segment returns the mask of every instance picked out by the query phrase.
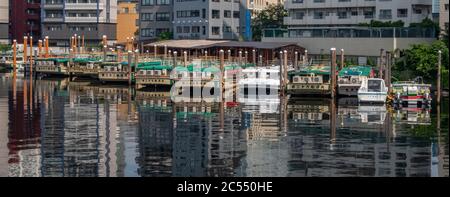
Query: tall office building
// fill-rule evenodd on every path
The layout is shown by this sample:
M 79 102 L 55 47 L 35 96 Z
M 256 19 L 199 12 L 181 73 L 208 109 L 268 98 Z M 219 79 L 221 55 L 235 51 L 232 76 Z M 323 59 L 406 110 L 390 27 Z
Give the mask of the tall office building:
M 173 4 L 174 0 L 140 0 L 138 11 L 140 13 L 139 20 L 139 34 L 140 32 L 139 39 L 141 41 L 150 41 L 155 40 L 161 33 L 166 32 L 173 32 L 172 22 L 173 16 L 172 12 L 173 8 Z
M 47 0 L 42 2 L 42 35 L 50 37 L 50 45 L 65 47 L 69 46 L 71 36 L 75 34 L 82 36 L 84 35 L 86 46 L 97 46 L 102 39 L 102 35 L 107 35 L 109 41 L 116 41 L 117 4 L 117 0 Z
M 254 17 L 260 12 L 266 8 L 268 6 L 272 4 L 281 4 L 285 1 L 283 0 L 247 0 L 246 3 L 246 5 L 252 16 L 253 17 Z
M 23 43 L 23 36 L 31 36 L 35 38 L 41 38 L 41 20 L 40 16 L 41 12 L 41 0 L 15 0 L 10 2 L 9 31 L 9 35 L 10 39 L 16 39 L 19 43 Z M 33 40 L 37 41 L 38 39 Z
M 0 44 L 8 43 L 9 41 L 9 33 L 8 29 L 9 19 L 9 0 L 0 0 Z

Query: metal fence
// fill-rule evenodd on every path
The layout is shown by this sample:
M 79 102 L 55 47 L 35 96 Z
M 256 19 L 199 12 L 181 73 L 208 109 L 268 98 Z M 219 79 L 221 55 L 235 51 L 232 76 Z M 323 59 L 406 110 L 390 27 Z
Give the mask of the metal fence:
M 273 37 L 282 38 L 395 38 L 436 38 L 436 32 L 434 28 L 407 28 L 353 28 L 329 29 L 331 28 L 317 29 L 265 29 L 263 36 L 269 38 L 275 38 Z

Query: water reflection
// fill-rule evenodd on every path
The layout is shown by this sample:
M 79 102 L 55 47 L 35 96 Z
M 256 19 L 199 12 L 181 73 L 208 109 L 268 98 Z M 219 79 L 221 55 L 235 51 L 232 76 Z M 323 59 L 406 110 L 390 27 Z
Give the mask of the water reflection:
M 355 99 L 346 98 L 333 102 L 328 99 L 295 100 L 282 97 L 263 99 L 243 97 L 236 102 L 227 102 L 222 104 L 198 103 L 173 103 L 168 92 L 161 90 L 144 91 L 124 86 L 98 85 L 94 83 L 64 79 L 46 79 L 34 80 L 18 77 L 16 81 L 3 74 L 0 81 L 0 165 L 0 176 L 219 176 L 448 176 L 448 128 L 440 125 L 448 125 L 448 109 L 406 107 L 402 108 L 392 108 L 388 106 L 360 106 Z

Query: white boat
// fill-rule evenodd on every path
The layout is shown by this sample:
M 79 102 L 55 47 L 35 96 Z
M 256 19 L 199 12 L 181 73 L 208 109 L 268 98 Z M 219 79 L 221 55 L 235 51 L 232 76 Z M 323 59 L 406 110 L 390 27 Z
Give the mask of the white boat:
M 384 80 L 379 78 L 369 78 L 362 81 L 361 86 L 358 91 L 358 102 L 379 103 L 385 103 L 386 101 L 388 89 L 385 84 Z
M 279 72 L 280 74 L 279 66 L 270 66 L 272 67 L 267 67 L 255 68 L 255 67 L 243 69 L 242 72 L 241 78 L 239 81 L 239 86 L 242 90 L 246 89 L 250 92 L 254 91 L 255 93 L 259 89 L 263 89 L 265 93 L 269 90 L 273 90 L 277 94 L 280 87 L 280 79 Z

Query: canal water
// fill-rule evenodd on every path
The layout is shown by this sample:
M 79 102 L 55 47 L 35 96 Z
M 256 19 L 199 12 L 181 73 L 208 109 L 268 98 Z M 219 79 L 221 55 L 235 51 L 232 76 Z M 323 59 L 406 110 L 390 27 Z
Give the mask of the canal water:
M 15 81 L 3 73 L 0 77 L 0 176 L 24 177 L 33 176 L 53 177 L 90 176 L 162 177 L 167 176 L 183 177 L 198 176 L 224 177 L 231 176 L 274 176 L 278 177 L 329 176 L 424 176 L 449 176 L 448 165 L 448 99 L 444 99 L 440 110 L 435 106 L 428 108 L 377 106 L 359 106 L 354 98 L 343 98 L 335 102 L 325 99 L 297 99 L 277 98 L 268 100 L 248 99 L 222 104 L 172 103 L 167 92 L 151 90 L 144 91 L 116 85 L 98 85 L 87 82 L 71 82 L 67 79 L 43 79 L 31 80 L 18 77 Z

